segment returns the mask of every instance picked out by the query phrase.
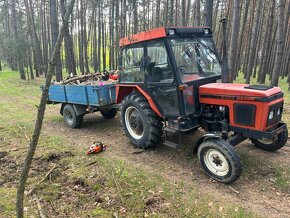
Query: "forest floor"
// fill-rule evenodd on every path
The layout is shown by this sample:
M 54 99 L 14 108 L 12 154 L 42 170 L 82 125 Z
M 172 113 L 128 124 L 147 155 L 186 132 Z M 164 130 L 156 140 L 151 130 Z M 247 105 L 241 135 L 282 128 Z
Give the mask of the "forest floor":
M 144 151 L 137 149 L 132 146 L 122 130 L 118 114 L 113 120 L 106 120 L 98 113 L 85 116 L 82 128 L 78 129 L 70 129 L 65 126 L 59 112 L 59 105 L 48 105 L 41 136 L 28 181 L 27 190 L 35 189 L 35 195 L 27 195 L 25 199 L 25 216 L 30 217 L 38 217 L 38 208 L 35 196 L 39 199 L 42 210 L 49 217 L 227 217 L 288 217 L 290 212 L 290 142 L 278 152 L 270 153 L 255 148 L 250 141 L 246 141 L 236 147 L 244 164 L 244 171 L 239 180 L 230 185 L 220 184 L 208 178 L 198 163 L 197 157 L 192 155 L 192 146 L 204 133 L 200 130 L 182 139 L 181 149 L 172 149 L 160 144 L 157 148 Z M 43 82 L 42 78 L 30 82 L 20 81 L 17 73 L 6 70 L 0 73 L 0 217 L 8 217 L 15 216 L 15 201 L 16 189 L 21 168 L 27 150 L 27 146 L 32 133 L 40 95 L 39 87 Z M 85 152 L 94 141 L 100 141 L 108 145 L 106 151 L 96 155 L 86 156 Z M 290 104 L 289 93 L 285 87 L 286 99 L 284 118 L 290 127 Z M 46 180 L 37 185 L 54 166 L 55 168 Z M 283 89 L 285 81 L 281 81 Z

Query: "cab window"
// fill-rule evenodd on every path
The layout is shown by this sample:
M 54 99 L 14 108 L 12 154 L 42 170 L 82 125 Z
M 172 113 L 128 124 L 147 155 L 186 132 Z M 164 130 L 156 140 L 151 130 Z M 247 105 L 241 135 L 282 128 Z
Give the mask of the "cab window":
M 173 72 L 171 67 L 169 63 L 168 57 L 166 49 L 165 44 L 164 42 L 156 42 L 154 43 L 150 43 L 146 46 L 147 50 L 147 59 L 149 63 L 146 69 L 147 83 L 173 83 L 174 79 Z
M 122 50 L 122 65 L 120 73 L 120 82 L 136 83 L 140 82 L 144 82 L 145 75 L 145 71 L 149 63 L 144 54 L 144 50 L 143 46 L 139 46 L 139 47 L 126 48 Z

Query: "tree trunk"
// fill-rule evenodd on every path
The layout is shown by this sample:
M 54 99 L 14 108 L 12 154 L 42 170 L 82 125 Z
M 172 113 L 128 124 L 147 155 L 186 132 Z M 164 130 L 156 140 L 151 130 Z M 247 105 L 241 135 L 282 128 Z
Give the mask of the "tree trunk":
M 156 14 L 155 27 L 158 28 L 160 24 L 160 0 L 157 0 L 156 5 Z
M 133 23 L 134 27 L 133 34 L 134 32 L 134 34 L 138 32 L 138 25 L 139 27 L 138 22 L 138 17 L 137 13 L 138 5 L 136 0 L 132 0 L 133 14 L 134 25 Z
M 196 0 L 196 6 L 195 17 L 196 23 L 195 21 L 196 26 L 201 26 L 201 9 L 200 0 Z
M 244 38 L 243 36 L 245 31 L 247 19 L 248 18 L 248 14 L 250 2 L 250 0 L 247 0 L 245 4 L 246 4 L 244 10 L 242 25 L 241 30 L 239 37 L 239 46 L 238 50 L 237 59 L 236 70 L 235 68 L 236 73 L 237 73 L 240 68 L 240 65 L 242 57 L 242 49 L 244 44 L 245 46 Z M 236 77 L 238 75 L 235 75 L 235 76 Z
M 87 7 L 85 1 L 82 1 L 84 5 L 83 6 L 83 29 L 82 34 L 83 44 L 84 50 L 83 48 L 84 60 L 84 64 L 86 72 L 86 74 L 90 73 L 88 62 L 88 54 L 87 50 L 88 46 L 87 34 L 86 21 L 86 13 Z
M 252 32 L 251 40 L 249 57 L 249 61 L 247 69 L 246 78 L 246 83 L 249 84 L 250 82 L 250 78 L 251 78 L 254 65 L 254 61 L 256 52 L 256 49 L 258 37 L 258 26 L 261 14 L 262 7 L 261 9 L 262 1 L 264 0 L 258 0 L 258 5 L 256 13 L 256 15 Z
M 174 0 L 170 0 L 170 15 L 169 22 L 169 26 L 173 26 L 174 20 Z
M 273 29 L 274 15 L 275 6 L 276 0 L 271 0 L 270 7 L 270 14 L 267 23 L 267 27 L 263 44 L 262 53 L 261 51 L 262 56 L 261 59 L 261 63 L 259 71 L 258 82 L 262 84 L 266 83 L 265 82 L 266 74 L 268 73 L 266 70 L 267 63 L 269 59 L 270 53 L 269 45 L 271 44 L 271 38 Z
M 57 1 L 55 0 L 51 0 L 50 3 L 50 12 L 51 26 L 52 42 L 52 46 L 54 49 L 56 41 L 58 37 L 59 31 L 58 19 L 57 8 Z M 63 77 L 62 76 L 62 71 L 60 55 L 59 53 L 57 59 L 57 64 L 55 68 L 56 81 L 61 81 Z
M 93 40 L 92 38 L 93 46 L 93 52 L 92 50 L 93 60 L 92 59 L 94 71 L 96 73 L 98 70 L 98 65 L 97 48 L 97 32 L 96 23 L 97 9 L 95 6 L 95 9 L 93 10 L 95 10 L 93 18 Z
M 181 13 L 182 15 L 182 26 L 186 26 L 186 0 L 182 0 L 182 7 L 181 5 L 182 9 Z
M 36 78 L 34 78 L 33 67 L 31 53 L 31 48 L 30 48 L 27 53 L 28 63 L 29 67 L 30 77 L 32 80 Z
M 26 80 L 26 76 L 25 74 L 23 62 L 22 51 L 19 38 L 18 35 L 18 31 L 17 16 L 15 0 L 12 0 L 11 3 L 12 16 L 13 22 L 14 39 L 15 41 L 15 50 L 16 54 L 17 62 L 18 69 L 20 73 L 20 77 L 22 80 Z
M 278 24 L 276 43 L 276 49 L 275 58 L 274 69 L 272 75 L 271 85 L 274 86 L 278 86 L 279 79 L 279 75 L 283 53 L 284 38 L 283 37 L 284 18 L 285 2 L 284 0 L 279 0 L 279 5 Z
M 78 24 L 79 32 L 78 30 L 79 35 L 78 39 L 79 45 L 78 44 L 79 54 L 79 62 L 80 70 L 82 74 L 85 74 L 84 60 L 83 53 L 84 48 L 83 33 L 83 10 L 84 10 L 82 1 L 80 1 L 80 9 L 78 15 L 79 15 L 78 20 Z
M 41 75 L 43 71 L 43 63 L 42 52 L 40 46 L 39 40 L 37 35 L 35 25 L 33 11 L 32 4 L 31 0 L 30 1 L 30 5 L 29 3 L 28 0 L 24 0 L 26 12 L 28 28 L 29 35 L 32 42 L 34 53 L 35 51 L 35 56 L 36 60 L 35 67 Z M 31 6 L 30 8 L 29 5 Z
M 47 37 L 47 32 L 48 34 L 47 28 L 50 28 L 47 25 L 46 8 L 46 4 L 43 4 L 43 11 L 41 15 L 42 17 L 42 38 L 43 56 L 43 70 L 45 75 L 47 74 L 47 70 L 48 66 L 47 67 L 48 57 L 48 50 L 49 46 L 48 45 L 49 41 L 49 37 Z M 35 75 L 38 77 L 38 74 Z
M 69 17 L 72 12 L 75 0 L 71 0 L 71 2 L 68 7 L 63 24 L 57 39 L 55 45 L 53 53 L 52 58 L 49 64 L 49 68 L 46 79 L 45 84 L 44 90 L 43 90 L 38 109 L 37 117 L 33 134 L 31 142 L 30 141 L 28 152 L 22 169 L 18 187 L 17 192 L 17 197 L 16 208 L 17 218 L 23 218 L 24 213 L 23 212 L 23 206 L 24 194 L 26 183 L 31 165 L 36 149 L 41 131 L 46 107 L 46 103 L 48 95 L 48 92 L 50 85 L 54 68 L 57 63 L 60 52 L 60 48 L 65 30 L 68 26 Z
M 118 67 L 120 63 L 119 64 L 120 60 L 119 49 L 118 50 L 119 46 L 119 40 L 120 36 L 119 29 L 120 18 L 119 13 L 119 1 L 116 1 L 116 8 L 115 25 L 116 37 L 115 44 L 116 55 L 115 57 L 116 63 L 115 69 L 117 69 L 117 67 Z
M 232 27 L 232 31 L 230 44 L 229 59 L 229 82 L 233 82 L 234 78 L 236 74 L 235 70 L 236 70 L 237 57 L 238 45 L 239 28 L 240 24 L 240 1 L 238 0 L 234 0 L 233 6 L 233 10 Z
M 99 64 L 98 68 L 99 68 L 98 70 L 100 73 L 101 69 L 101 46 L 102 48 L 101 39 L 101 31 L 102 33 L 101 24 L 101 8 L 102 2 L 100 1 L 98 1 L 98 52 L 97 52 L 99 60 L 98 59 Z M 123 29 L 120 30 L 123 31 Z
M 72 75 L 76 75 L 76 66 L 74 53 L 73 46 L 73 40 L 71 35 L 70 34 L 69 29 L 68 27 L 65 31 L 64 38 L 65 51 L 65 55 L 66 65 L 68 69 L 68 72 L 74 74 Z M 62 21 L 64 19 L 65 13 L 66 12 L 65 5 L 65 0 L 60 0 L 60 5 L 62 17 Z
M 206 0 L 205 3 L 205 26 L 212 27 L 212 23 L 213 7 L 213 0 Z

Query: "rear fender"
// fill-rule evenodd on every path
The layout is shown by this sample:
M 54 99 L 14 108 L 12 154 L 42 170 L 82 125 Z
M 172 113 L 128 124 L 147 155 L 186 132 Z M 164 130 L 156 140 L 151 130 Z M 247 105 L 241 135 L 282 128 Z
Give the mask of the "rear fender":
M 162 117 L 162 115 L 158 108 L 157 107 L 155 103 L 149 94 L 140 87 L 141 86 L 135 85 L 117 85 L 116 88 L 116 102 L 117 104 L 121 103 L 124 98 L 128 95 L 134 91 L 140 92 L 148 101 L 150 106 L 155 113 L 160 117 Z
M 63 111 L 64 107 L 66 104 L 67 103 L 62 103 L 61 105 L 60 114 L 63 115 Z
M 73 105 L 73 107 L 75 111 L 77 116 L 80 116 L 86 114 L 86 106 L 82 105 Z
M 204 135 L 197 141 L 197 142 L 194 146 L 193 154 L 196 154 L 201 143 L 207 140 L 214 139 L 221 139 L 220 135 L 212 133 L 208 133 Z
M 86 108 L 86 106 L 82 105 L 76 105 L 74 104 L 72 105 L 75 112 L 77 116 L 83 115 L 87 113 Z M 63 111 L 64 107 L 66 104 L 64 103 L 61 104 L 60 114 L 63 115 Z

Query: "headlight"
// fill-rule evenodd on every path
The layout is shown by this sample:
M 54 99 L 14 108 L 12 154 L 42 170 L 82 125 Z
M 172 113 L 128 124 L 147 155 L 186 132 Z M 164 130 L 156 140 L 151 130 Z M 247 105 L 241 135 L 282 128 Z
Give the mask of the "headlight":
M 225 106 L 219 106 L 219 110 L 220 112 L 224 112 L 225 110 Z
M 279 116 L 281 114 L 281 110 L 283 109 L 279 108 L 277 112 L 277 116 Z
M 274 113 L 274 111 L 270 111 L 268 119 L 270 120 L 273 119 Z

